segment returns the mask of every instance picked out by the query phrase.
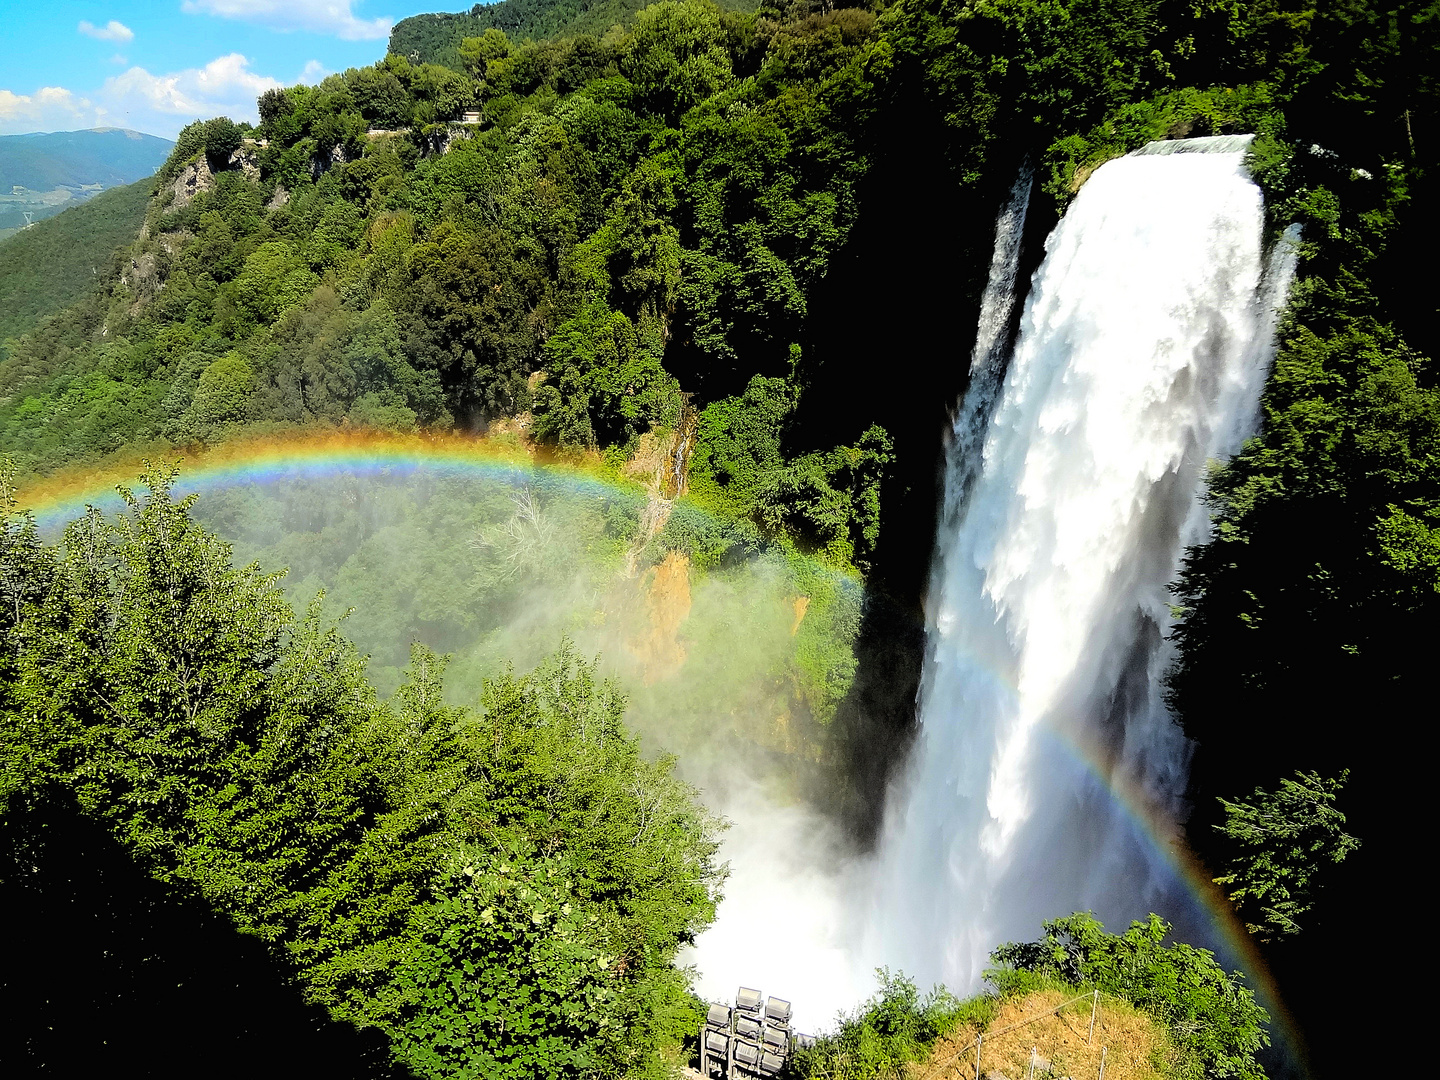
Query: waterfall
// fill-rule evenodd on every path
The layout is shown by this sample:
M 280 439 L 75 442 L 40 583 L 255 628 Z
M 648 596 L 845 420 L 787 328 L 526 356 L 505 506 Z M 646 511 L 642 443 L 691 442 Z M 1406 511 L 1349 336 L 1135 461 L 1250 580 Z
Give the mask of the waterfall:
M 920 735 L 890 805 L 876 865 L 865 955 L 961 992 L 973 988 L 995 943 L 1036 937 L 1041 920 L 1089 908 L 1110 924 L 1185 902 L 1156 849 L 1179 815 L 1188 745 L 1165 709 L 1160 691 L 1171 617 L 1168 588 L 1186 545 L 1204 539 L 1209 522 L 1199 497 L 1207 461 L 1234 451 L 1253 423 L 1268 364 L 1275 303 L 1288 284 L 1295 244 L 1289 234 L 1264 272 L 1262 195 L 1242 167 L 1247 138 L 1162 143 L 1104 165 L 1090 178 L 1050 237 L 1024 307 L 1012 357 L 1001 382 L 1004 326 L 1024 210 L 1019 191 L 1001 217 L 968 394 L 957 415 L 929 605 L 930 643 L 920 698 Z
M 979 446 L 1004 375 L 1008 343 L 1007 334 L 1015 302 L 1015 288 L 1026 217 L 1033 184 L 1033 173 L 1028 163 L 1022 169 L 996 222 L 995 239 L 986 287 L 981 299 L 975 344 L 972 351 L 967 387 L 954 423 L 942 521 L 959 511 L 979 463 Z

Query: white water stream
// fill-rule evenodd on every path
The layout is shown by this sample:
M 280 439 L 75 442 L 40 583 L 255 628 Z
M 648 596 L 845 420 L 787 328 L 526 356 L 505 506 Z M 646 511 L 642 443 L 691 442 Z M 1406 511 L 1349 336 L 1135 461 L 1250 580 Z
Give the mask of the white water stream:
M 1030 183 L 1025 175 L 1002 213 L 966 398 L 957 415 L 931 591 L 929 648 L 920 699 L 920 733 L 907 769 L 895 787 L 875 860 L 803 877 L 774 862 L 722 914 L 697 951 L 704 992 L 724 997 L 735 974 L 758 967 L 818 1026 L 868 992 L 870 969 L 882 964 L 962 993 L 974 989 L 996 943 L 1036 938 L 1042 920 L 1090 908 L 1113 927 L 1150 910 L 1171 911 L 1187 902 L 1157 848 L 1179 815 L 1188 746 L 1162 704 L 1159 680 L 1169 656 L 1164 638 L 1171 622 L 1169 590 L 1185 546 L 1203 539 L 1209 524 L 1199 497 L 1207 461 L 1232 453 L 1252 427 L 1269 361 L 1275 306 L 1288 284 L 1294 246 L 1287 237 L 1264 272 L 1262 195 L 1241 166 L 1247 141 L 1194 140 L 1111 161 L 1094 173 L 1051 236 L 1029 292 L 1008 369 L 1003 346 Z M 763 922 L 792 940 L 746 935 L 729 911 L 754 919 L 768 886 L 774 889 Z M 824 941 L 823 957 L 802 943 Z

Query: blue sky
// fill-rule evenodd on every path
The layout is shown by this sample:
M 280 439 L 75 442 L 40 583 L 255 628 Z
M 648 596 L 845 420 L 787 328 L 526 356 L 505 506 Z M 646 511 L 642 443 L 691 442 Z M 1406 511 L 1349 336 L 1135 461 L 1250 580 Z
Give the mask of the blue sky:
M 317 81 L 327 73 L 372 63 L 384 55 L 390 27 L 396 20 L 421 12 L 469 8 L 462 0 L 155 0 L 151 2 L 72 2 L 65 0 L 0 0 L 0 134 L 110 126 L 124 127 L 172 138 L 189 121 L 222 114 L 255 122 L 255 99 L 267 87 Z

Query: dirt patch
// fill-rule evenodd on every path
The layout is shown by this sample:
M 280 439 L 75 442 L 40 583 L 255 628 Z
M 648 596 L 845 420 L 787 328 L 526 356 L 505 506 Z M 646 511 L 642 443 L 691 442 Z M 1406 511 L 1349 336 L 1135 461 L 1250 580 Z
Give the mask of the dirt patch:
M 1083 185 L 1103 164 L 1117 157 L 1123 156 L 1123 152 L 1108 150 L 1105 156 L 1076 167 L 1071 179 L 1069 190 L 1072 195 L 1077 194 Z
M 1070 185 L 1070 192 L 1075 195 L 1097 168 L 1100 163 L 1096 162 L 1078 166 L 1072 177 Z
M 649 486 L 660 487 L 671 438 L 671 433 L 662 431 L 652 430 L 641 434 L 636 441 L 634 452 L 623 467 L 624 474 L 635 478 Z
M 639 437 L 632 455 L 623 467 L 623 473 L 640 481 L 647 492 L 647 503 L 625 562 L 627 576 L 634 576 L 641 552 L 664 527 L 668 520 L 676 498 L 685 493 L 689 454 L 694 433 L 694 418 L 687 413 L 679 431 L 654 428 Z
M 522 444 L 528 444 L 531 440 L 531 429 L 533 425 L 533 414 L 528 411 L 493 421 L 486 430 L 487 437 L 505 440 L 514 440 Z
M 1089 997 L 1055 1010 L 1074 995 L 1055 990 L 1038 991 L 1003 1003 L 988 1029 L 981 1046 L 979 1067 L 986 1080 L 1031 1080 L 1032 1051 L 1035 1057 L 1034 1079 L 1068 1077 L 1074 1080 L 1097 1080 L 1103 1053 L 1105 1080 L 1158 1080 L 1170 1046 L 1163 1027 L 1125 1003 L 1102 996 L 1096 1018 L 1093 1040 L 1086 1041 L 1092 1009 Z M 974 1080 L 976 1073 L 976 1027 L 964 1026 L 938 1042 L 930 1060 L 912 1067 L 911 1080 Z
M 642 636 L 631 644 L 631 653 L 641 662 L 645 684 L 651 684 L 677 672 L 686 660 L 687 650 L 680 637 L 680 628 L 690 613 L 692 602 L 689 577 L 690 562 L 682 552 L 672 551 L 646 575 L 646 628 Z
M 791 599 L 794 616 L 790 632 L 792 637 L 796 635 L 807 613 L 810 600 L 808 596 L 800 595 Z

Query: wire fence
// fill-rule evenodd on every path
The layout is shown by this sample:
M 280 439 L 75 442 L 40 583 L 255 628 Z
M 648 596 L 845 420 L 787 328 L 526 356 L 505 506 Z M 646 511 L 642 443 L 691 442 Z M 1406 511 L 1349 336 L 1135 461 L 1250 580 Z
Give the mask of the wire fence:
M 974 1080 L 983 1080 L 981 1071 L 982 1065 L 983 1047 L 987 1037 L 992 1041 L 1002 1035 L 1058 1014 L 1066 1007 L 1088 999 L 1093 1003 L 1087 1035 L 1087 1044 L 1093 1043 L 1094 1031 L 1101 996 L 1114 997 L 1097 989 L 1071 998 L 1001 1028 L 978 1033 L 975 1039 L 962 1046 L 942 1061 L 933 1064 L 921 1075 L 920 1080 L 932 1080 L 958 1064 L 971 1050 L 975 1050 L 975 1069 Z M 1103 1080 L 1106 1057 L 1108 1048 L 1102 1046 L 1099 1072 L 1096 1080 Z M 1036 1059 L 1032 1049 L 1030 1072 L 1032 1077 Z

